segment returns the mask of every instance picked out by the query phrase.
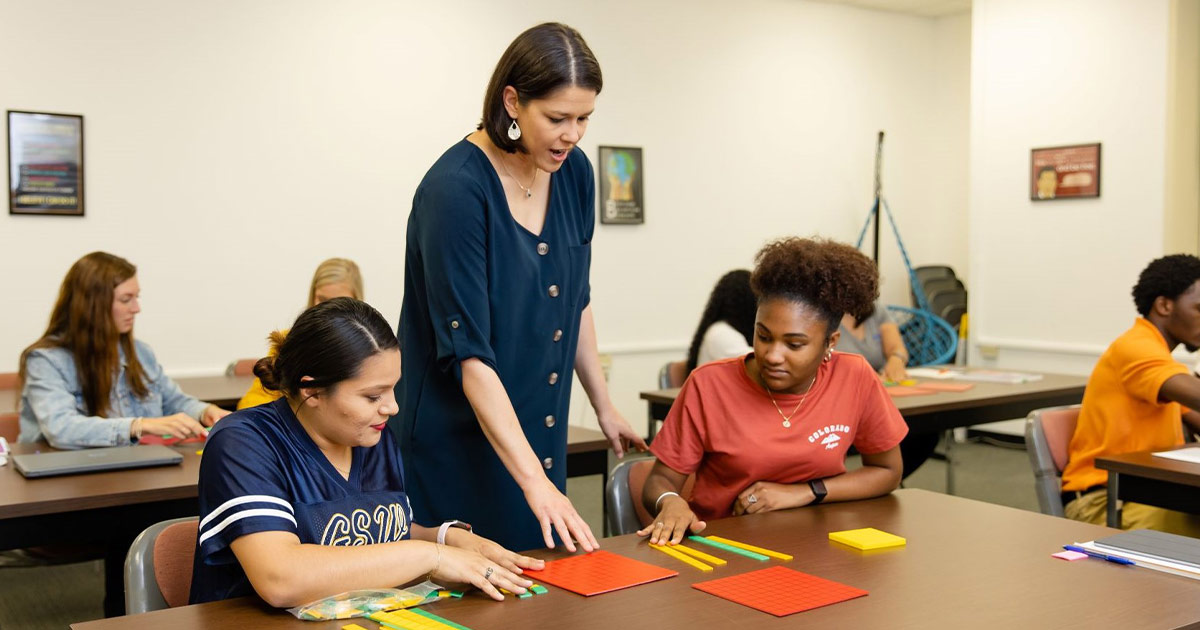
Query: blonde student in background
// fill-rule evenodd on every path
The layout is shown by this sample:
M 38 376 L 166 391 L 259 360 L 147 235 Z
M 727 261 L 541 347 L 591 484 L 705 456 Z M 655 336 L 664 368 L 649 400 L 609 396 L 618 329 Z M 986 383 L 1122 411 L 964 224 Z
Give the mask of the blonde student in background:
M 363 299 L 363 282 L 359 268 L 355 262 L 344 258 L 331 258 L 320 263 L 313 275 L 306 308 L 340 297 L 349 297 L 359 300 Z M 237 404 L 238 410 L 270 402 L 280 398 L 282 394 L 265 389 L 257 376 L 246 393 Z

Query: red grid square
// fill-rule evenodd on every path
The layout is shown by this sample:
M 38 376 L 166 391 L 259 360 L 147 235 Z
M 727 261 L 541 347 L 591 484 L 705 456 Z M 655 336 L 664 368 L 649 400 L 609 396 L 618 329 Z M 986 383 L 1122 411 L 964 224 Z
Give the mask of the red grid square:
M 739 604 L 781 617 L 800 612 L 868 595 L 867 591 L 796 571 L 782 566 L 775 566 L 770 568 L 718 579 L 692 584 L 694 588 Z
M 594 595 L 639 585 L 666 578 L 677 576 L 678 572 L 642 562 L 602 550 L 598 550 L 590 553 L 547 562 L 543 570 L 525 570 L 524 576 L 536 582 L 544 582 L 586 596 Z

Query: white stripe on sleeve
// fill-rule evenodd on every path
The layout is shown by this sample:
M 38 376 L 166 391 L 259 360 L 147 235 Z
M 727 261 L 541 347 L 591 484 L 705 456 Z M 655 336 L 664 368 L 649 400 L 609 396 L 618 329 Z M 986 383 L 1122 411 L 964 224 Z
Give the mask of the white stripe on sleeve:
M 278 504 L 284 507 L 290 512 L 294 514 L 294 510 L 290 503 L 279 498 L 267 495 L 246 495 L 228 500 L 207 515 L 199 524 L 199 529 L 203 530 L 206 525 L 227 510 L 238 505 L 255 502 L 262 502 Z
M 200 546 L 209 538 L 219 533 L 229 525 L 241 519 L 246 518 L 261 516 L 275 517 L 285 519 L 298 526 L 293 516 L 290 514 L 281 510 L 271 509 L 249 509 L 234 513 L 206 532 L 200 537 L 198 542 Z

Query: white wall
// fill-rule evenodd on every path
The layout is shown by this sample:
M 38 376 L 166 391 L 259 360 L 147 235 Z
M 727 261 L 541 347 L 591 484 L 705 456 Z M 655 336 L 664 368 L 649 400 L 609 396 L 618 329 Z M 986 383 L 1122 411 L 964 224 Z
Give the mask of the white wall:
M 0 372 L 15 368 L 16 356 L 43 328 L 59 282 L 70 263 L 88 250 L 106 249 L 138 263 L 144 299 L 137 334 L 153 345 L 171 374 L 218 372 L 230 359 L 258 354 L 270 329 L 289 324 L 301 307 L 313 266 L 336 254 L 357 259 L 366 275 L 367 298 L 394 322 L 401 306 L 404 230 L 412 192 L 429 163 L 473 127 L 491 67 L 514 35 L 540 20 L 560 20 L 580 28 L 602 63 L 607 81 L 583 147 L 594 160 L 598 144 L 643 146 L 646 164 L 646 225 L 598 227 L 591 283 L 602 349 L 614 353 L 613 398 L 632 420 L 645 416 L 635 392 L 652 384 L 658 366 L 681 355 L 714 280 L 729 268 L 747 267 L 763 241 L 783 234 L 815 234 L 854 239 L 871 201 L 874 133 L 888 130 L 884 187 L 917 264 L 947 262 L 964 268 L 969 17 L 928 19 L 792 0 L 548 2 L 237 1 L 65 1 L 52 4 L 0 1 L 0 107 L 86 115 L 87 218 L 0 217 L 0 267 L 8 271 L 0 339 Z M 889 235 L 884 250 L 885 299 L 905 304 L 908 288 Z
M 1171 0 L 1129 2 L 1122 0 L 976 0 L 973 7 L 969 234 L 971 278 L 970 319 L 975 351 L 973 361 L 981 361 L 980 344 L 998 352 L 993 364 L 1086 374 L 1109 342 L 1130 326 L 1136 314 L 1129 291 L 1147 262 L 1164 254 L 1164 180 L 1168 147 L 1168 37 Z M 1047 202 L 1029 201 L 1030 148 L 1090 142 L 1102 142 L 1101 197 Z

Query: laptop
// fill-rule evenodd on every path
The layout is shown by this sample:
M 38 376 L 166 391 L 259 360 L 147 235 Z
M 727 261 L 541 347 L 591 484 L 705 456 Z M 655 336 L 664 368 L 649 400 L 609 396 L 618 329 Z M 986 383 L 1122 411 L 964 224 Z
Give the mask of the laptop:
M 36 478 L 105 471 L 180 464 L 184 457 L 179 453 L 161 445 L 136 445 L 41 453 L 11 455 L 15 469 L 26 478 Z

